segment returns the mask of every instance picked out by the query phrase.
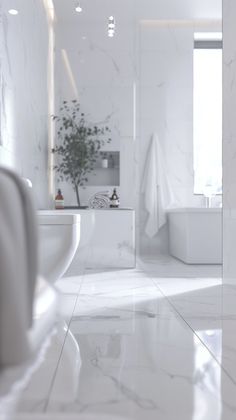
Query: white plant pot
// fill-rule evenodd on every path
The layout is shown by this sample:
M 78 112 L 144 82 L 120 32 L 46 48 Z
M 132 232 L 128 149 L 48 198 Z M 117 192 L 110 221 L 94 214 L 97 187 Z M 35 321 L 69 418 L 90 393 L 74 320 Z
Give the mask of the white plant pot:
M 102 168 L 108 168 L 108 159 L 102 159 Z

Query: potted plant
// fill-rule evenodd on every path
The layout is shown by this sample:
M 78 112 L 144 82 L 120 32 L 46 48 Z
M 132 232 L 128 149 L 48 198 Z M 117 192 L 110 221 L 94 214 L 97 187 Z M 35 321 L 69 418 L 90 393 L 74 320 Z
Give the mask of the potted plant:
M 78 206 L 81 207 L 79 192 L 79 187 L 86 185 L 88 178 L 88 174 L 94 171 L 95 164 L 100 154 L 100 150 L 103 145 L 111 141 L 109 136 L 110 130 L 107 126 L 103 127 L 89 123 L 85 120 L 85 114 L 80 111 L 80 104 L 76 99 L 69 102 L 63 101 L 60 111 L 60 115 L 53 115 L 52 118 L 56 124 L 56 128 L 59 144 L 52 149 L 52 153 L 58 154 L 58 162 L 53 168 L 59 175 L 60 180 L 65 180 L 71 183 L 75 192 Z

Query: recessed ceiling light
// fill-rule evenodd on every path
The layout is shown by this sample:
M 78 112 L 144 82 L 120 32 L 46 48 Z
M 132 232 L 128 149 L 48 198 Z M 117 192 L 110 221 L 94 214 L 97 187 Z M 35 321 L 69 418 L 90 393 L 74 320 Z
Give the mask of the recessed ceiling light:
M 10 9 L 9 8 L 8 13 L 12 15 L 17 15 L 19 13 L 18 10 L 14 9 Z
M 86 36 L 82 36 L 82 40 L 86 40 L 88 38 Z
M 76 2 L 75 10 L 77 13 L 81 13 L 82 12 L 82 8 L 80 4 L 80 1 L 78 0 Z
M 109 16 L 108 21 L 108 35 L 109 37 L 113 37 L 115 33 L 115 20 L 113 16 Z

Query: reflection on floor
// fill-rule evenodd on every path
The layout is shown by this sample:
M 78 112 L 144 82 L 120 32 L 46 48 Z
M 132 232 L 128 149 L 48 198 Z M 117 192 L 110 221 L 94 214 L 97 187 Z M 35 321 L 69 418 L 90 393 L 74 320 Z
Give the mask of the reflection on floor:
M 45 419 L 123 420 L 127 419 L 138 420 L 236 420 L 236 340 L 234 336 L 236 329 L 236 291 L 233 287 L 221 287 L 220 267 L 207 267 L 204 275 L 204 267 L 187 266 L 171 259 L 168 267 L 167 259 L 160 262 L 152 261 L 140 262 L 139 268 L 132 270 L 97 272 L 88 271 L 76 277 L 62 279 L 57 285 L 61 292 L 61 323 L 41 367 L 35 375 L 19 401 L 16 419 Z

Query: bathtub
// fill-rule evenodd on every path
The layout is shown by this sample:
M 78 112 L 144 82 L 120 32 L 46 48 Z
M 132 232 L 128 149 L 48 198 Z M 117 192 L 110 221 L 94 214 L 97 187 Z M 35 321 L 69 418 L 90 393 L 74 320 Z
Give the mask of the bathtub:
M 169 246 L 170 254 L 188 264 L 222 264 L 222 208 L 177 208 L 168 210 L 169 240 Z

